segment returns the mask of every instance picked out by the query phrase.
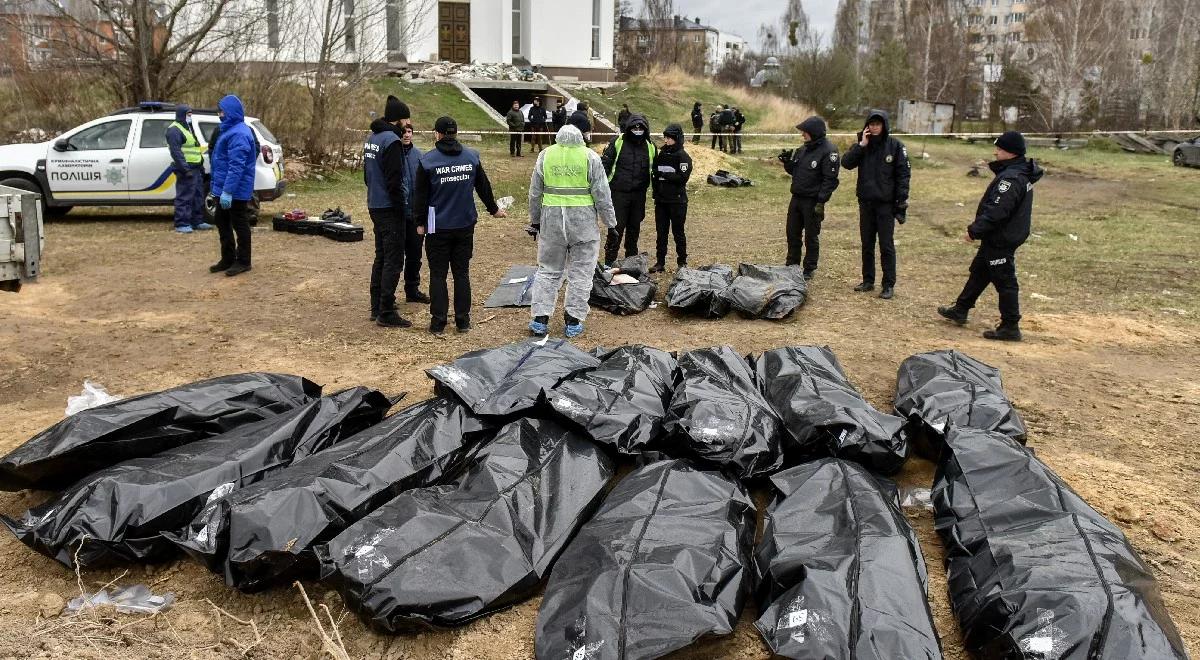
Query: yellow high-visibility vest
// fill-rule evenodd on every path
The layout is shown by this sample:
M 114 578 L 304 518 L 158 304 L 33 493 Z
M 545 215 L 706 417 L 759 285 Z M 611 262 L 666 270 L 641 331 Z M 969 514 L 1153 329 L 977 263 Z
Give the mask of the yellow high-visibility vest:
M 170 126 L 178 128 L 182 133 L 185 139 L 181 149 L 187 164 L 192 165 L 200 165 L 203 161 L 202 156 L 203 150 L 197 138 L 188 128 L 176 121 L 172 122 Z
M 588 149 L 582 145 L 567 146 L 555 144 L 545 150 L 542 165 L 542 171 L 544 183 L 542 205 L 552 207 L 575 207 L 592 206 L 594 202 L 589 179 L 589 168 Z

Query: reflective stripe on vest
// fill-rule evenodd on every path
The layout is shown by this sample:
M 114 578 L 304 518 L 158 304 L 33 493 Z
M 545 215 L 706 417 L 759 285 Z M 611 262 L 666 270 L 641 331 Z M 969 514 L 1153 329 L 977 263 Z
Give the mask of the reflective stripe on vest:
M 182 133 L 184 137 L 184 142 L 181 147 L 186 163 L 193 165 L 201 164 L 203 162 L 202 155 L 203 151 L 195 135 L 183 125 L 176 121 L 171 123 L 171 127 L 178 128 Z
M 612 171 L 608 176 L 608 181 L 611 182 L 617 171 L 617 164 L 623 145 L 624 135 L 618 137 L 615 143 L 615 153 L 612 166 Z M 647 139 L 646 142 L 648 146 L 648 153 L 649 173 L 652 181 L 653 179 L 653 163 L 657 153 L 657 147 L 653 141 Z
M 582 145 L 568 147 L 556 144 L 546 149 L 542 165 L 542 171 L 544 184 L 542 205 L 549 207 L 577 207 L 592 206 L 594 202 L 589 179 L 589 161 L 587 148 Z

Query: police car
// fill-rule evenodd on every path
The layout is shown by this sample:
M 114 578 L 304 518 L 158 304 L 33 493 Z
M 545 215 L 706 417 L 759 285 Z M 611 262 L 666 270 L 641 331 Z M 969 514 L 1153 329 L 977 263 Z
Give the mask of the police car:
M 85 123 L 48 142 L 0 146 L 0 185 L 41 193 L 46 216 L 61 216 L 76 206 L 113 206 L 118 205 L 159 206 L 172 204 L 175 196 L 175 178 L 165 132 L 175 118 L 174 104 L 147 102 Z M 260 146 L 255 175 L 255 195 L 258 201 L 269 201 L 282 196 L 284 190 L 282 148 L 278 141 L 260 120 L 248 116 L 245 121 L 252 129 Z M 208 145 L 220 123 L 215 110 L 192 110 L 192 129 L 205 149 L 206 182 L 211 169 L 208 160 Z

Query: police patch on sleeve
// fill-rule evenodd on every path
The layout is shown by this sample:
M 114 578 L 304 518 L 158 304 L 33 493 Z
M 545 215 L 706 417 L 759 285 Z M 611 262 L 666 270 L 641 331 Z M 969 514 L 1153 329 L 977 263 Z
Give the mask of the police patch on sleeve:
M 818 166 L 818 161 L 815 160 L 810 163 L 810 168 L 815 170 Z
M 839 154 L 836 152 L 832 152 L 829 157 L 831 162 L 837 162 L 839 158 Z
M 1002 194 L 1008 192 L 1011 188 L 1011 181 L 1004 180 L 999 183 L 998 188 L 998 192 Z
M 688 171 L 689 165 L 686 163 L 681 163 L 680 166 L 680 170 L 684 172 Z
M 886 156 L 885 161 L 885 162 L 890 164 L 894 161 L 894 157 L 890 154 Z

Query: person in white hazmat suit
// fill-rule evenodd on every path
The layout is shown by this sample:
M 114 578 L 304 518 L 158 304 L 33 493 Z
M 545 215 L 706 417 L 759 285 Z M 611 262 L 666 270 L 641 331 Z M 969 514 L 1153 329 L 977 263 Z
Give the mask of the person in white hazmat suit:
M 588 311 L 593 277 L 600 251 L 600 234 L 597 223 L 598 217 L 611 232 L 616 225 L 616 218 L 606 174 L 599 156 L 585 145 L 582 133 L 574 126 L 566 125 L 557 132 L 556 144 L 541 152 L 535 165 L 529 189 L 530 233 L 538 240 L 538 267 L 533 285 L 530 330 L 534 336 L 546 336 L 565 272 L 567 283 L 565 302 L 565 337 L 572 338 L 582 334 Z

